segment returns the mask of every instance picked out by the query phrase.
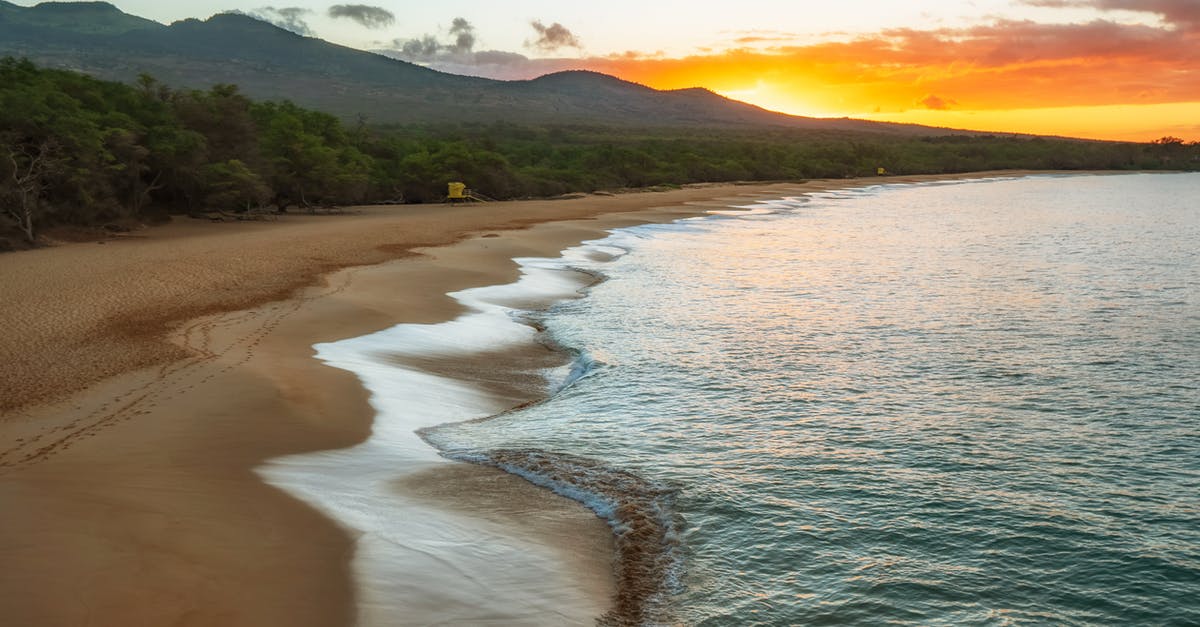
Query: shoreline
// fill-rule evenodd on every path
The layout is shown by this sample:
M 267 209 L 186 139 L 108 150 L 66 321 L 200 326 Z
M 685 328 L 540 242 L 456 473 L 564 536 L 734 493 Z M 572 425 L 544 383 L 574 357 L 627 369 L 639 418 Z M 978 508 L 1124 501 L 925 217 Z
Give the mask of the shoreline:
M 400 323 L 443 323 L 463 311 L 444 294 L 457 289 L 510 282 L 517 274 L 514 257 L 553 256 L 564 248 L 619 226 L 663 221 L 763 198 L 865 186 L 1036 174 L 1032 172 L 998 172 L 951 176 L 899 177 L 759 186 L 718 186 L 612 197 L 432 208 L 367 210 L 363 215 L 263 225 L 177 225 L 125 243 L 127 256 L 115 265 L 93 245 L 77 244 L 5 256 L 29 264 L 0 266 L 10 318 L 31 331 L 4 344 L 8 356 L 33 351 L 39 359 L 7 360 L 5 407 L 0 417 L 1 550 L 10 566 L 0 578 L 0 614 L 34 624 L 79 624 L 84 616 L 102 625 L 140 622 L 198 624 L 347 624 L 355 621 L 357 596 L 349 570 L 355 539 L 318 512 L 260 481 L 253 471 L 265 460 L 296 453 L 343 448 L 366 440 L 375 414 L 357 377 L 312 360 L 313 344 L 355 337 Z M 561 539 L 593 521 L 585 551 L 556 558 L 588 572 L 571 585 L 577 593 L 564 603 L 606 603 L 602 562 L 606 533 L 580 505 L 553 500 Z M 510 476 L 483 469 L 459 472 L 439 489 L 492 486 Z M 428 496 L 442 509 L 467 508 L 470 518 L 488 515 L 477 498 L 447 506 L 442 495 Z M 520 511 L 499 515 L 494 527 L 519 527 Z M 55 278 L 83 283 L 83 289 L 55 290 Z M 101 313 L 81 322 L 79 312 L 99 300 Z M 32 379 L 42 382 L 23 396 L 13 395 Z M 124 276 L 139 276 L 154 289 L 132 284 Z M 527 498 L 547 498 L 534 487 Z

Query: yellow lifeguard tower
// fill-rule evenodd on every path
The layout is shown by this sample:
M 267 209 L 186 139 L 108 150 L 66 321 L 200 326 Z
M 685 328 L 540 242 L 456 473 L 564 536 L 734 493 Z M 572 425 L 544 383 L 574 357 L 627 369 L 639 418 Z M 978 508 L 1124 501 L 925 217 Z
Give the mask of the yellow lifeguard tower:
M 461 182 L 450 182 L 448 185 L 448 193 L 446 201 L 451 203 L 464 202 L 491 202 L 493 199 L 467 188 L 466 184 Z
M 880 176 L 884 176 L 890 174 L 884 167 L 878 167 L 877 170 L 877 175 Z

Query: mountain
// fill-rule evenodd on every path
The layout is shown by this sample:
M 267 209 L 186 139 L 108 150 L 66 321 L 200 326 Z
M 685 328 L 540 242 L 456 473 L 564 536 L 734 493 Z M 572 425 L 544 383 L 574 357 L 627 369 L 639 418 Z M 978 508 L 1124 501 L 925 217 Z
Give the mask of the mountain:
M 0 1 L 0 19 L 15 26 L 36 29 L 46 29 L 68 33 L 75 33 L 87 35 L 117 35 L 137 30 L 152 29 L 163 26 L 153 21 L 123 13 L 111 4 L 104 2 L 46 2 L 29 9 L 7 2 Z
M 525 81 L 501 81 L 448 74 L 407 62 L 295 34 L 246 15 L 226 13 L 205 20 L 189 19 L 166 25 L 130 15 L 105 2 L 45 2 L 32 7 L 22 7 L 0 0 L 0 55 L 24 56 L 41 65 L 77 70 L 105 79 L 131 82 L 144 72 L 173 87 L 205 89 L 217 83 L 233 83 L 252 98 L 283 99 L 351 119 L 361 115 L 375 123 L 510 122 L 675 127 L 773 127 L 880 132 L 911 135 L 946 134 L 946 129 L 845 119 L 826 119 L 789 116 L 732 100 L 703 89 L 660 91 L 594 72 L 569 71 Z

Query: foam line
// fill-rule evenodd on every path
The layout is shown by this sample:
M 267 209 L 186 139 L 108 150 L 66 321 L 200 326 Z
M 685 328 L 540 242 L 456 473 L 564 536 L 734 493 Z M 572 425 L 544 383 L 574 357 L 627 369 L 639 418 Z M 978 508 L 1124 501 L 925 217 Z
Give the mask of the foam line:
M 455 320 L 433 325 L 403 324 L 370 335 L 316 346 L 318 360 L 356 374 L 369 392 L 376 417 L 370 438 L 355 447 L 276 458 L 256 469 L 263 478 L 319 509 L 357 538 L 352 567 L 359 593 L 359 624 L 392 626 L 421 607 L 449 623 L 492 622 L 538 622 L 566 607 L 587 607 L 591 601 L 569 583 L 570 573 L 548 546 L 493 533 L 468 517 L 446 511 L 398 492 L 393 486 L 405 476 L 453 463 L 437 454 L 415 431 L 443 423 L 484 418 L 509 408 L 473 384 L 397 365 L 384 355 L 467 355 L 484 350 L 501 350 L 534 342 L 537 330 L 519 321 L 507 303 L 548 302 L 574 297 L 591 278 L 566 268 L 565 259 L 583 259 L 591 250 L 572 250 L 561 260 L 522 260 L 522 277 L 513 284 L 470 289 L 451 294 L 471 310 Z M 611 246 L 592 249 L 614 256 L 624 252 Z M 513 591 L 526 591 L 516 600 Z

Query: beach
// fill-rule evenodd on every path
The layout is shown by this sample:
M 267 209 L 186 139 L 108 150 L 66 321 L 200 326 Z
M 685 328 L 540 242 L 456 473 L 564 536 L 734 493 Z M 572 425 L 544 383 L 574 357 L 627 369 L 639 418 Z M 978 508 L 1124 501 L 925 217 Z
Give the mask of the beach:
M 448 462 L 418 464 L 396 490 L 399 498 L 419 509 L 429 531 L 452 530 L 454 539 L 400 576 L 411 578 L 414 599 L 429 590 L 454 591 L 425 602 L 364 609 L 352 566 L 359 537 L 316 509 L 263 480 L 256 470 L 274 458 L 355 446 L 369 438 L 375 414 L 367 391 L 353 374 L 315 360 L 313 346 L 372 333 L 400 323 L 436 323 L 453 319 L 464 310 L 447 292 L 512 282 L 519 276 L 513 258 L 555 256 L 565 248 L 624 226 L 667 221 L 764 199 L 859 186 L 1018 174 L 1007 172 L 941 177 L 899 177 L 767 185 L 727 185 L 571 199 L 442 206 L 359 207 L 345 216 L 288 216 L 278 222 L 221 224 L 185 220 L 97 243 L 80 243 L 0 256 L 0 315 L 9 331 L 0 343 L 0 497 L 0 615 L 13 625 L 331 625 L 484 621 L 535 624 L 588 624 L 610 608 L 613 596 L 612 541 L 607 525 L 583 506 L 496 470 Z M 530 559 L 518 569 L 481 553 L 488 570 L 465 573 L 441 568 L 455 551 L 476 544 L 499 547 Z M 495 372 L 540 357 L 515 351 L 505 359 L 428 365 L 457 378 L 496 380 Z M 543 391 L 533 381 L 484 389 L 497 411 L 537 399 Z

